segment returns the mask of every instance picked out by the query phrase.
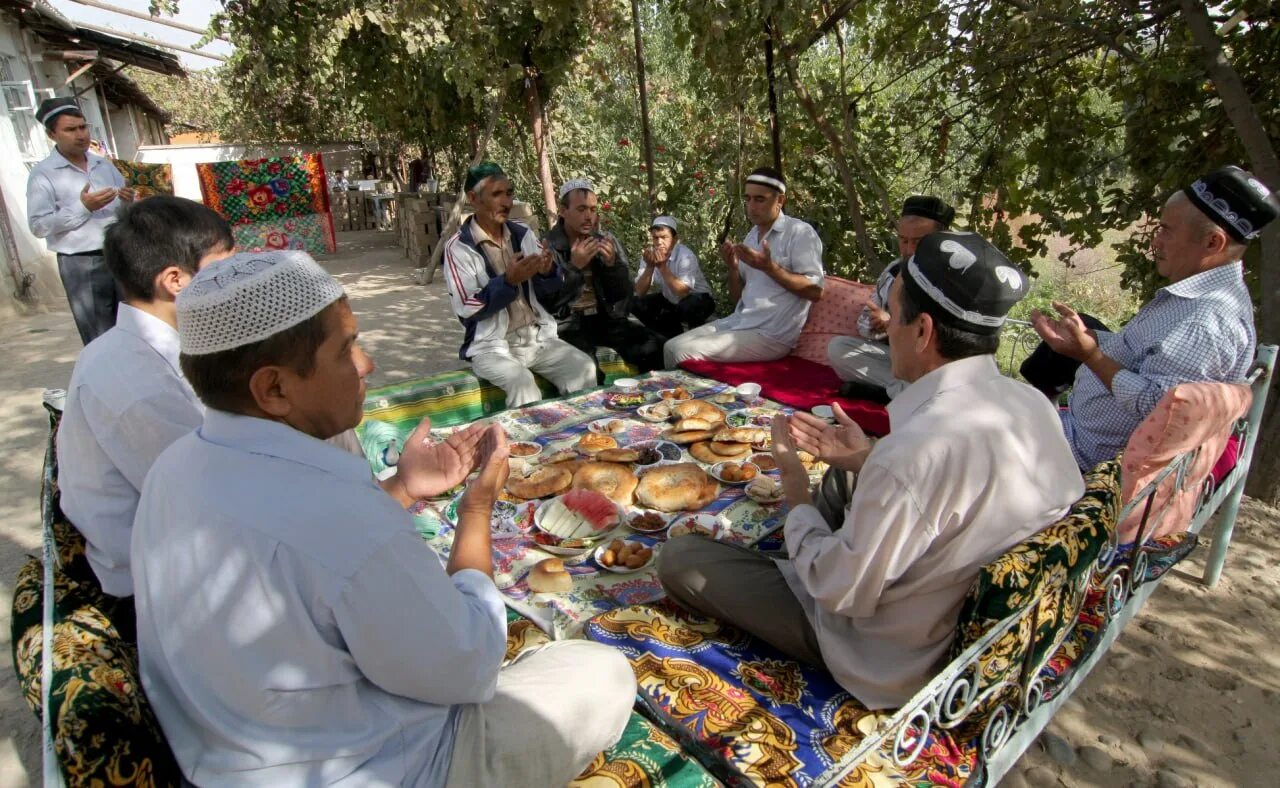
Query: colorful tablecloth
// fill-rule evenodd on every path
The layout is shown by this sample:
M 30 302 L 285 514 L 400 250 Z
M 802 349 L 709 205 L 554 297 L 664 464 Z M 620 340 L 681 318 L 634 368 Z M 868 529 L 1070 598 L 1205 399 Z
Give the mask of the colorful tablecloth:
M 153 164 L 111 159 L 112 163 L 121 174 L 127 186 L 135 191 L 137 200 L 160 194 L 173 195 L 174 191 L 171 165 L 167 163 Z
M 527 588 L 526 576 L 535 563 L 552 556 L 532 541 L 532 513 L 537 503 L 511 498 L 499 503 L 493 544 L 495 581 L 504 594 L 510 607 L 531 619 L 556 638 L 579 637 L 586 622 L 592 617 L 616 608 L 656 601 L 664 596 L 656 576 L 655 562 L 638 572 L 619 575 L 601 567 L 589 556 L 575 563 L 565 559 L 575 582 L 572 590 L 564 594 L 534 594 Z M 503 425 L 513 440 L 536 441 L 548 452 L 571 447 L 588 431 L 588 423 L 601 418 L 625 418 L 627 431 L 616 436 L 622 445 L 656 438 L 667 425 L 644 422 L 632 412 L 613 412 L 604 406 L 607 389 L 587 394 L 498 413 L 493 419 Z M 722 486 L 720 496 L 701 512 L 720 515 L 727 526 L 722 539 L 747 545 L 781 524 L 782 513 L 780 505 L 762 506 L 744 495 L 742 486 Z M 417 504 L 413 510 L 420 530 L 438 552 L 447 556 L 451 547 L 459 490 L 453 497 Z M 643 389 L 656 402 L 658 390 L 680 386 L 699 398 L 726 390 L 725 385 L 678 371 L 651 374 L 641 380 Z M 739 411 L 739 418 L 766 416 L 787 411 L 775 403 L 767 402 Z M 617 535 L 649 544 L 659 554 L 667 537 L 639 535 L 622 526 Z M 438 431 L 443 436 L 457 427 Z M 682 460 L 693 461 L 685 450 Z
M 288 249 L 301 249 L 313 254 L 336 252 L 336 239 L 324 168 L 320 154 L 196 164 L 204 203 L 224 217 L 232 225 L 238 247 L 250 251 Z

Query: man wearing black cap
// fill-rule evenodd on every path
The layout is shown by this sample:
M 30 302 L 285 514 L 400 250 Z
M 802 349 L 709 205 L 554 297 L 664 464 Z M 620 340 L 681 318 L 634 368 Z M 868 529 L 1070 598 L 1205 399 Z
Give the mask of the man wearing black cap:
M 955 213 L 954 209 L 938 197 L 916 195 L 904 200 L 901 216 L 896 223 L 899 257 L 887 267 L 878 280 L 870 303 L 864 306 L 858 321 L 859 337 L 836 337 L 829 343 L 828 354 L 831 365 L 845 383 L 841 388 L 841 395 L 886 403 L 907 385 L 891 374 L 886 329 L 890 315 L 886 310 L 890 288 L 902 264 L 913 255 L 921 239 L 931 233 L 949 228 Z
M 676 368 L 682 361 L 698 359 L 726 362 L 771 361 L 788 355 L 793 349 L 807 319 L 810 304 L 821 298 L 823 290 L 822 242 L 812 225 L 783 213 L 788 188 L 782 174 L 770 167 L 759 167 L 746 177 L 744 200 L 746 216 L 753 226 L 741 244 L 723 243 L 720 253 L 727 269 L 730 302 L 736 304 L 733 314 L 676 336 L 664 345 L 664 358 L 667 368 Z
M 730 621 L 797 659 L 827 668 L 843 687 L 870 709 L 898 707 L 924 686 L 949 650 L 962 600 L 983 565 L 1061 516 L 1083 494 L 1084 484 L 1049 403 L 1037 390 L 1002 375 L 994 358 L 1006 313 L 1027 291 L 1026 279 L 999 251 L 972 233 L 936 232 L 923 239 L 892 285 L 887 326 L 893 374 L 908 384 L 888 406 L 892 432 L 873 446 L 854 422 L 832 427 L 804 413 L 773 419 L 773 444 L 789 509 L 784 532 L 789 558 L 776 560 L 739 547 L 696 537 L 670 540 L 659 557 L 658 575 L 666 591 L 683 606 Z M 852 498 L 833 525 L 814 504 L 797 447 L 858 478 Z
M 1242 256 L 1248 243 L 1280 212 L 1280 201 L 1267 187 L 1243 169 L 1231 166 L 1216 170 L 1167 199 L 1152 246 L 1158 273 L 1171 281 L 1118 333 L 1089 329 L 1074 310 L 1056 302 L 1057 320 L 1036 311 L 1031 318 L 1038 335 L 1056 352 L 1081 363 L 1062 422 L 1080 468 L 1087 469 L 1120 453 L 1137 427 L 1170 388 L 1188 381 L 1242 381 L 1253 360 L 1256 342 L 1252 302 L 1243 278 Z
M 91 137 L 85 118 L 75 98 L 48 98 L 40 104 L 36 114 L 56 146 L 46 159 L 35 165 L 28 178 L 27 195 L 28 224 L 33 235 L 46 239 L 47 247 L 57 255 L 59 272 L 82 342 L 86 344 L 114 325 L 118 300 L 116 285 L 103 260 L 103 234 L 122 208 L 134 199 L 134 192 L 126 186 L 123 177 L 110 161 L 90 151 Z

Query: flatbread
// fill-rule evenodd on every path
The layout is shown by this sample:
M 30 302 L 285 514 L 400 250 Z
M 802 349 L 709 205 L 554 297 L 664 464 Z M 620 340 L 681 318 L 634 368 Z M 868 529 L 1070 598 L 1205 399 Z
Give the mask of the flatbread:
M 548 466 L 538 466 L 527 476 L 510 475 L 504 488 L 513 496 L 524 499 L 535 499 L 557 494 L 569 488 L 573 477 L 572 473 L 560 464 Z
M 690 400 L 675 404 L 671 409 L 674 416 L 681 419 L 699 418 L 714 424 L 725 422 L 725 412 L 720 408 L 704 400 Z
M 715 441 L 749 444 L 761 442 L 770 435 L 770 431 L 757 427 L 741 427 L 737 428 L 728 428 L 720 430 L 714 438 Z
M 594 457 L 595 460 L 601 462 L 624 463 L 632 463 L 637 462 L 640 458 L 640 450 L 632 448 L 617 448 L 613 449 L 607 449 L 597 452 Z
M 713 439 L 710 443 L 710 447 L 711 451 L 727 458 L 737 457 L 746 452 L 752 447 L 749 443 L 742 443 L 726 442 Z
M 750 454 L 750 448 L 746 447 L 738 453 L 730 456 L 722 455 L 712 450 L 712 443 L 708 441 L 702 441 L 689 446 L 689 453 L 695 459 L 706 464 L 715 464 L 721 462 L 739 460 L 744 458 Z
M 636 489 L 639 481 L 635 474 L 625 465 L 608 462 L 586 462 L 572 476 L 572 487 L 597 491 L 625 507 L 633 503 Z
M 661 434 L 661 438 L 676 444 L 685 445 L 708 440 L 715 434 L 713 430 L 691 430 L 687 431 L 667 430 Z
M 679 463 L 657 467 L 648 471 L 641 477 L 636 492 L 637 501 L 647 507 L 670 512 L 699 510 L 711 503 L 719 493 L 719 484 L 695 463 Z
M 602 450 L 607 449 L 617 448 L 618 444 L 615 438 L 606 435 L 594 433 L 588 433 L 581 438 L 576 446 L 577 450 L 584 453 L 592 455 Z

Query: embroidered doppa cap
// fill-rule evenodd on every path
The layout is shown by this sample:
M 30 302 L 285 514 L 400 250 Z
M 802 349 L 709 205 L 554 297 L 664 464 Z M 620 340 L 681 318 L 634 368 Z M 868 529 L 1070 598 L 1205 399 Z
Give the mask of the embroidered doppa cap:
M 940 198 L 934 196 L 918 195 L 913 195 L 906 198 L 903 204 L 901 216 L 917 216 L 933 220 L 941 224 L 944 228 L 949 228 L 955 216 L 955 209 Z
M 194 356 L 222 352 L 265 340 L 314 316 L 344 295 L 343 287 L 304 251 L 273 251 L 237 254 L 215 262 L 198 272 L 178 296 L 176 304 L 181 353 Z
M 43 125 L 48 126 L 51 120 L 59 114 L 69 111 L 81 112 L 77 99 L 70 97 L 56 97 L 46 99 L 41 102 L 37 110 L 37 119 Z
M 668 228 L 674 233 L 678 232 L 677 227 L 677 222 L 674 217 L 667 215 L 661 215 L 653 219 L 649 229 Z
M 1280 214 L 1280 199 L 1264 184 L 1250 173 L 1236 166 L 1226 166 L 1208 173 L 1183 191 L 1200 210 L 1238 242 L 1245 243 L 1257 237 L 1265 226 Z
M 927 235 L 920 242 L 914 255 L 907 261 L 903 273 L 903 285 L 918 304 L 936 304 L 942 311 L 930 310 L 941 322 L 956 328 L 980 334 L 993 334 L 999 332 L 1009 311 L 1029 290 L 1026 278 L 1007 257 L 988 242 L 974 233 L 942 231 Z
M 596 193 L 596 188 L 591 180 L 583 178 L 566 181 L 561 187 L 558 194 L 560 200 L 564 200 L 567 195 L 576 190 L 585 190 L 589 192 Z
M 464 182 L 464 192 L 472 192 L 482 182 L 490 177 L 501 176 L 505 177 L 505 173 L 501 167 L 497 163 L 490 161 L 484 161 L 468 169 Z

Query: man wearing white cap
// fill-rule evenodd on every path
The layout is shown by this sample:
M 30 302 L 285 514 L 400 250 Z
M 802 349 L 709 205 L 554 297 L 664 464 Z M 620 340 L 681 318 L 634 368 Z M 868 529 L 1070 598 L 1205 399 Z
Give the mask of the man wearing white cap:
M 695 253 L 680 241 L 675 217 L 664 215 L 654 218 L 650 228 L 651 245 L 643 251 L 643 265 L 636 278 L 632 312 L 644 325 L 667 339 L 704 324 L 714 311 L 715 303 Z M 660 286 L 658 292 L 650 292 L 655 282 Z
M 463 186 L 474 213 L 445 244 L 444 265 L 451 304 L 466 332 L 459 356 L 471 362 L 477 375 L 505 390 L 507 408 L 517 407 L 543 399 L 534 372 L 548 379 L 564 395 L 593 386 L 597 380 L 594 360 L 558 336 L 558 328 L 547 304 L 559 294 L 564 280 L 550 253 L 542 247 L 527 224 L 509 219 L 514 200 L 514 186 L 498 164 L 486 161 L 468 169 Z
M 617 237 L 600 227 L 599 203 L 594 184 L 585 178 L 564 182 L 559 192 L 559 217 L 545 237 L 547 248 L 554 256 L 564 282 L 552 310 L 559 322 L 559 336 L 592 357 L 598 347 L 609 347 L 642 373 L 662 367 L 662 338 L 629 317 L 634 288 L 626 252 Z M 597 379 L 603 383 L 603 373 L 598 373 Z
M 1057 519 L 1083 494 L 1084 484 L 1049 403 L 1036 389 L 1001 375 L 994 357 L 1005 315 L 1027 291 L 1026 279 L 1003 254 L 973 233 L 936 232 L 925 237 L 891 286 L 888 330 L 893 375 L 909 384 L 888 406 L 892 432 L 873 446 L 852 419 L 833 427 L 803 413 L 773 420 L 773 443 L 788 507 L 784 533 L 789 558 L 776 560 L 744 548 L 695 537 L 670 541 L 659 556 L 659 579 L 672 597 L 685 606 L 730 621 L 799 660 L 827 668 L 845 689 L 870 709 L 899 707 L 925 685 L 950 648 L 963 598 L 984 565 Z M 797 456 L 797 446 L 858 479 L 849 505 L 824 510 L 811 496 L 808 475 Z
M 629 665 L 620 652 L 584 641 L 559 641 L 503 668 L 506 628 L 503 598 L 493 583 L 489 517 L 508 472 L 508 439 L 497 424 L 487 428 L 475 464 L 478 475 L 464 493 L 447 565 L 419 536 L 408 513 L 374 484 L 365 461 L 323 442 L 359 422 L 370 360 L 359 347 L 356 323 L 340 285 L 303 252 L 240 254 L 205 267 L 180 295 L 177 307 L 182 369 L 207 408 L 203 424 L 160 455 L 144 486 L 132 537 L 142 682 L 185 777 L 195 784 L 326 785 L 563 785 L 620 736 L 629 716 L 635 685 Z
M 737 306 L 731 315 L 672 338 L 663 348 L 666 367 L 675 369 L 682 361 L 698 359 L 731 362 L 764 361 L 785 357 L 794 347 L 806 320 L 810 304 L 821 298 L 823 286 L 822 243 L 812 225 L 783 214 L 787 188 L 783 175 L 770 167 L 760 167 L 747 176 L 745 188 L 745 211 L 753 226 L 742 243 L 722 245 L 721 254 L 727 268 L 730 299 Z
M 36 114 L 56 146 L 50 155 L 30 171 L 27 188 L 27 218 L 32 235 L 45 239 L 49 250 L 57 255 L 59 272 L 82 343 L 87 344 L 115 324 L 118 295 L 114 281 L 103 260 L 103 233 L 124 206 L 134 200 L 134 192 L 127 187 L 121 174 L 110 161 L 90 151 L 91 139 L 86 120 L 74 97 L 45 99 L 40 105 Z

